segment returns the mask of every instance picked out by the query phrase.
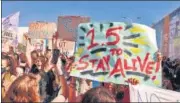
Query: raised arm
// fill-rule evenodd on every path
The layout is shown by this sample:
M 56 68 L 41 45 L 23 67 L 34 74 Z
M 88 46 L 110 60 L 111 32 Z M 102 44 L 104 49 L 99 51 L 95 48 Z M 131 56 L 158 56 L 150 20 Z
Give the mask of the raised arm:
M 52 47 L 53 51 L 53 55 L 51 57 L 50 61 L 49 61 L 52 67 L 53 65 L 55 72 L 55 73 L 59 81 L 59 86 L 60 84 L 61 88 L 59 92 L 59 94 L 61 94 L 66 98 L 68 98 L 68 88 L 66 80 L 64 74 L 63 69 L 64 69 L 62 64 L 60 56 L 60 52 L 58 48 L 57 50 L 57 38 L 53 38 L 52 43 L 53 47 L 52 45 L 53 49 Z
M 31 55 L 31 47 L 30 38 L 27 38 L 27 43 L 26 54 L 28 66 L 31 68 L 32 64 Z
M 55 71 L 56 69 L 56 73 L 57 75 L 59 80 L 59 84 L 61 87 L 60 92 L 59 90 L 60 94 L 61 94 L 66 98 L 68 98 L 68 87 L 67 82 L 65 78 L 64 73 L 62 69 L 64 69 L 62 66 L 61 59 L 59 58 L 55 68 L 56 68 Z

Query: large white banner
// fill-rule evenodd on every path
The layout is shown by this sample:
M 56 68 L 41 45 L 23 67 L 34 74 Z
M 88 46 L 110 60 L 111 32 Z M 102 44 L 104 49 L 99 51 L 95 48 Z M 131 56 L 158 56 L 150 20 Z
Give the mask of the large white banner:
M 180 102 L 180 93 L 178 92 L 173 91 L 169 90 L 167 90 L 159 88 L 142 85 L 138 85 L 134 86 L 133 85 L 129 85 L 130 93 L 130 101 L 133 102 L 138 102 L 142 103 L 143 102 L 170 102 L 168 103 L 173 102 Z

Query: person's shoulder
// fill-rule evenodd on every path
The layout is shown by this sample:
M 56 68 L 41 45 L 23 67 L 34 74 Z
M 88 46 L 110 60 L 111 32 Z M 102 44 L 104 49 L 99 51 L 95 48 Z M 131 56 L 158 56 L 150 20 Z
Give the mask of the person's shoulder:
M 8 71 L 7 71 L 3 73 L 2 78 L 7 79 L 11 78 L 11 73 Z
M 67 101 L 63 95 L 59 95 L 51 102 L 66 102 Z
M 54 77 L 55 75 L 54 71 L 52 69 L 50 70 L 49 70 L 47 74 L 51 77 Z
M 12 82 L 13 81 L 17 78 L 15 75 L 11 75 Z

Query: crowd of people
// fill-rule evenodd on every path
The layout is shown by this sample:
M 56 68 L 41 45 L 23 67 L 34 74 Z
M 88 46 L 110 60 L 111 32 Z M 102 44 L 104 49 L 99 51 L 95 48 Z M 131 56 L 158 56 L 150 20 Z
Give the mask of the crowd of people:
M 94 102 L 92 103 L 103 102 L 130 102 L 129 91 L 128 85 L 120 85 L 109 83 L 103 83 L 99 86 L 94 88 L 92 86 L 92 81 L 69 76 L 72 66 L 76 65 L 74 61 L 74 57 L 68 57 L 65 55 L 61 54 L 59 50 L 56 45 L 57 45 L 57 40 L 53 38 L 52 42 L 53 46 L 52 49 L 45 48 L 47 50 L 43 53 L 36 50 L 32 51 L 28 51 L 25 53 L 20 52 L 16 53 L 14 52 L 14 48 L 10 47 L 10 48 L 8 53 L 2 52 L 2 64 L 1 68 L 2 82 L 2 101 L 7 102 L 42 102 L 46 103 L 55 102 L 78 102 L 87 103 Z M 179 91 L 180 89 L 179 76 L 180 78 L 180 62 L 177 60 L 172 61 L 168 58 L 163 58 L 162 62 L 163 72 L 163 88 Z M 78 87 L 79 84 L 79 89 Z
M 180 92 L 180 59 L 176 59 L 172 60 L 170 58 L 164 57 L 163 58 L 162 62 L 163 76 L 163 88 L 166 89 L 173 90 L 179 92 Z

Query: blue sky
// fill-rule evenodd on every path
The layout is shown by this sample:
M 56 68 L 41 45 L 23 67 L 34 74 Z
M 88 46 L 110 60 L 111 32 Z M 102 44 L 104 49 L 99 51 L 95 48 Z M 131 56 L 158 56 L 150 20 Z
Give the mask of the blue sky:
M 174 10 L 179 7 L 180 7 L 180 1 L 2 1 L 2 17 L 8 16 L 10 14 L 20 11 L 20 26 L 28 26 L 30 22 L 35 21 L 44 21 L 57 22 L 57 20 L 58 16 L 65 15 L 76 15 L 87 16 L 91 17 L 91 20 L 100 22 L 107 21 L 126 21 L 121 17 L 126 17 L 131 18 L 133 22 L 141 23 L 143 24 L 150 25 L 154 22 L 156 22 L 166 15 Z M 137 19 L 137 17 L 141 17 L 141 19 Z

